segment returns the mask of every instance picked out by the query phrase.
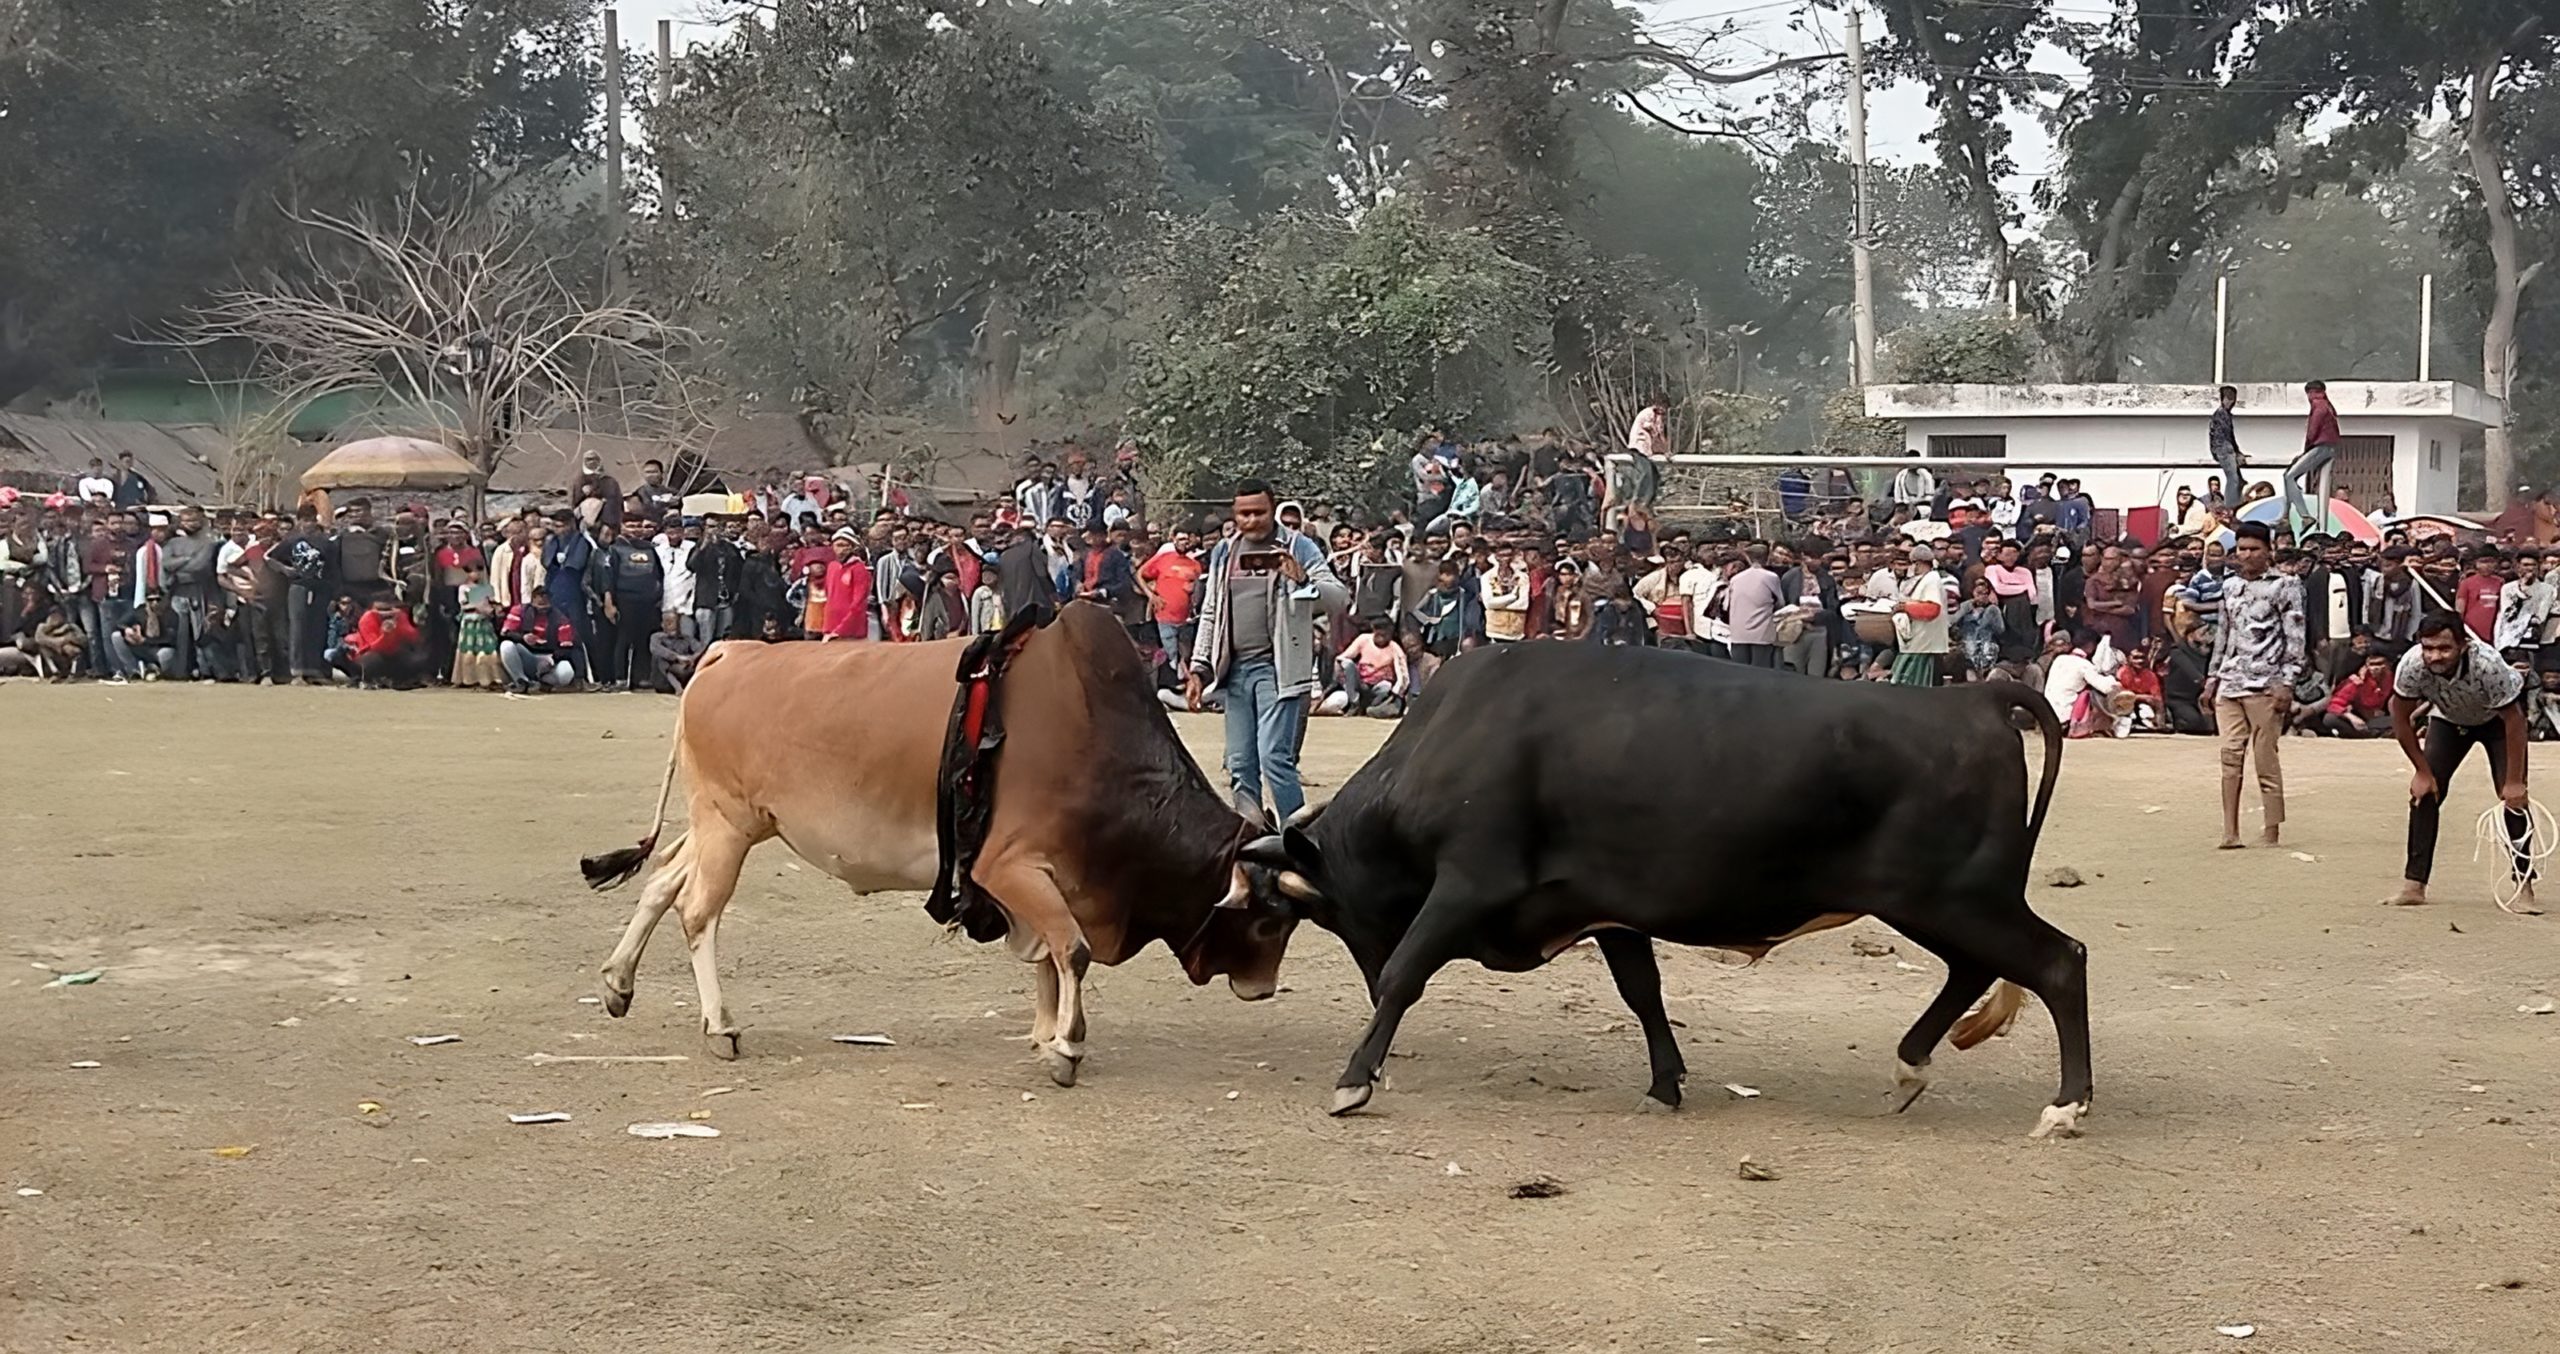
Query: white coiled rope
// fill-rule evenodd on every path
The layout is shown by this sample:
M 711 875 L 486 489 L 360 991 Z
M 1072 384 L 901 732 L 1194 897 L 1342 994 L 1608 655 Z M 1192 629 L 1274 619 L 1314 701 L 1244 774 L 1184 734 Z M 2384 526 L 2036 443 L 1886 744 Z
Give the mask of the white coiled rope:
M 2503 803 L 2494 803 L 2476 819 L 2474 862 L 2482 860 L 2485 852 L 2494 851 L 2493 899 L 2502 911 L 2521 916 L 2516 906 L 2529 882 L 2529 876 L 2519 876 L 2512 867 L 2518 854 L 2531 864 L 2530 876 L 2539 876 L 2544 863 L 2560 852 L 2560 820 L 2537 799 L 2528 799 L 2529 843 L 2521 849 L 2512 845 L 2507 838 L 2502 818 L 2506 810 Z

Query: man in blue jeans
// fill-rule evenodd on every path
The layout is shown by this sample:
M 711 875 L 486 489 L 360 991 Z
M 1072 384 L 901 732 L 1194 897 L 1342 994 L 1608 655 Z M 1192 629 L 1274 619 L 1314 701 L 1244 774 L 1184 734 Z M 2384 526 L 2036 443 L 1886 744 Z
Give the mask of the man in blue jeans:
M 1271 821 L 1285 820 L 1305 805 L 1297 767 L 1297 744 L 1316 677 L 1315 620 L 1320 612 L 1337 612 L 1349 603 L 1349 591 L 1331 570 L 1322 544 L 1277 522 L 1275 497 L 1268 483 L 1252 478 L 1238 484 L 1232 506 L 1237 534 L 1214 547 L 1206 571 L 1186 689 L 1187 708 L 1199 712 L 1206 691 L 1223 696 L 1226 743 L 1224 760 L 1238 809 L 1260 811 L 1268 784 Z

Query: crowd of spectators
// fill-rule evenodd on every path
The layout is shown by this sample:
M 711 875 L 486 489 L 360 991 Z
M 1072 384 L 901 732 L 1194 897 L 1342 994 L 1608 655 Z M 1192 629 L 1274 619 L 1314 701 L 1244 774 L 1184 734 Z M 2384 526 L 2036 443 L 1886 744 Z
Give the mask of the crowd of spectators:
M 1109 607 L 1158 663 L 1166 703 L 1183 705 L 1209 565 L 1237 524 L 1225 511 L 1150 513 L 1126 448 L 1101 464 L 1073 445 L 1027 459 L 1009 492 L 950 522 L 857 502 L 819 475 L 737 493 L 738 510 L 689 515 L 655 462 L 627 490 L 591 461 L 553 503 L 473 520 L 421 504 L 353 498 L 329 514 L 165 506 L 130 463 L 82 477 L 72 494 L 12 496 L 0 518 L 0 667 L 68 679 L 679 691 L 712 641 L 909 642 L 994 629 L 1025 607 L 1079 599 Z M 1314 621 L 1314 711 L 1395 717 L 1445 661 L 1478 645 L 1546 641 L 1650 645 L 1816 677 L 1913 683 L 2016 680 L 2042 688 L 2076 735 L 2212 729 L 2199 695 L 2212 657 L 2233 510 L 2218 476 L 2179 494 L 2160 540 L 2100 535 L 2104 515 L 2073 480 L 1940 479 L 1918 461 L 1866 496 L 1844 469 L 1785 472 L 1767 502 L 1666 525 L 1644 506 L 1645 480 L 1561 440 L 1462 444 L 1434 431 L 1413 449 L 1410 505 L 1372 516 L 1320 501 L 1279 501 L 1278 527 L 1312 541 L 1344 598 Z M 2536 704 L 2535 736 L 2552 736 L 2560 703 L 2560 551 L 2410 538 L 2393 527 L 2380 543 L 2275 531 L 2275 567 L 2302 581 L 2309 655 L 2290 718 L 2299 731 L 2366 738 L 2388 729 L 2386 663 L 2410 643 L 2423 612 L 2451 609 L 2552 694 Z

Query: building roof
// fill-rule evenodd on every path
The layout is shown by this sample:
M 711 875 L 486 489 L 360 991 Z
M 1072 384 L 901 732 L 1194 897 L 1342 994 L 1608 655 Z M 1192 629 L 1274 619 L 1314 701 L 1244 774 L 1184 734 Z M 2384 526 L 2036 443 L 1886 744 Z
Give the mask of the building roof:
M 1917 422 L 1933 419 L 2206 417 L 2215 406 L 2217 386 L 2209 384 L 1882 384 L 1865 387 L 1866 412 L 1871 417 Z M 2497 426 L 2504 418 L 2498 401 L 2474 387 L 2451 381 L 2401 382 L 2334 381 L 2326 388 L 2341 418 L 2395 417 L 2441 419 L 2478 427 Z M 2293 383 L 2241 383 L 2237 411 L 2244 416 L 2302 415 L 2306 408 L 2302 387 Z
M 85 471 L 90 458 L 100 458 L 112 468 L 119 453 L 131 452 L 143 474 L 168 499 L 205 499 L 215 494 L 221 466 L 231 449 L 231 438 L 219 429 L 201 424 L 172 425 L 0 412 L 0 470 L 24 475 L 59 477 L 65 489 Z

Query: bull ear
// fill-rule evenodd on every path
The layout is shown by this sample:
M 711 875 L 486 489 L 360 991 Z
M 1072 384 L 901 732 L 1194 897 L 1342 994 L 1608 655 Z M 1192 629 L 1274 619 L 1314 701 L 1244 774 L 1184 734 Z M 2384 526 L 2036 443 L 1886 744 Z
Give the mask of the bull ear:
M 1285 828 L 1280 838 L 1288 863 L 1300 872 L 1314 878 L 1323 878 L 1323 862 L 1321 853 L 1311 837 L 1294 824 Z
M 1284 836 L 1273 834 L 1254 838 L 1244 843 L 1238 850 L 1238 861 L 1278 870 L 1294 869 L 1295 864 Z

